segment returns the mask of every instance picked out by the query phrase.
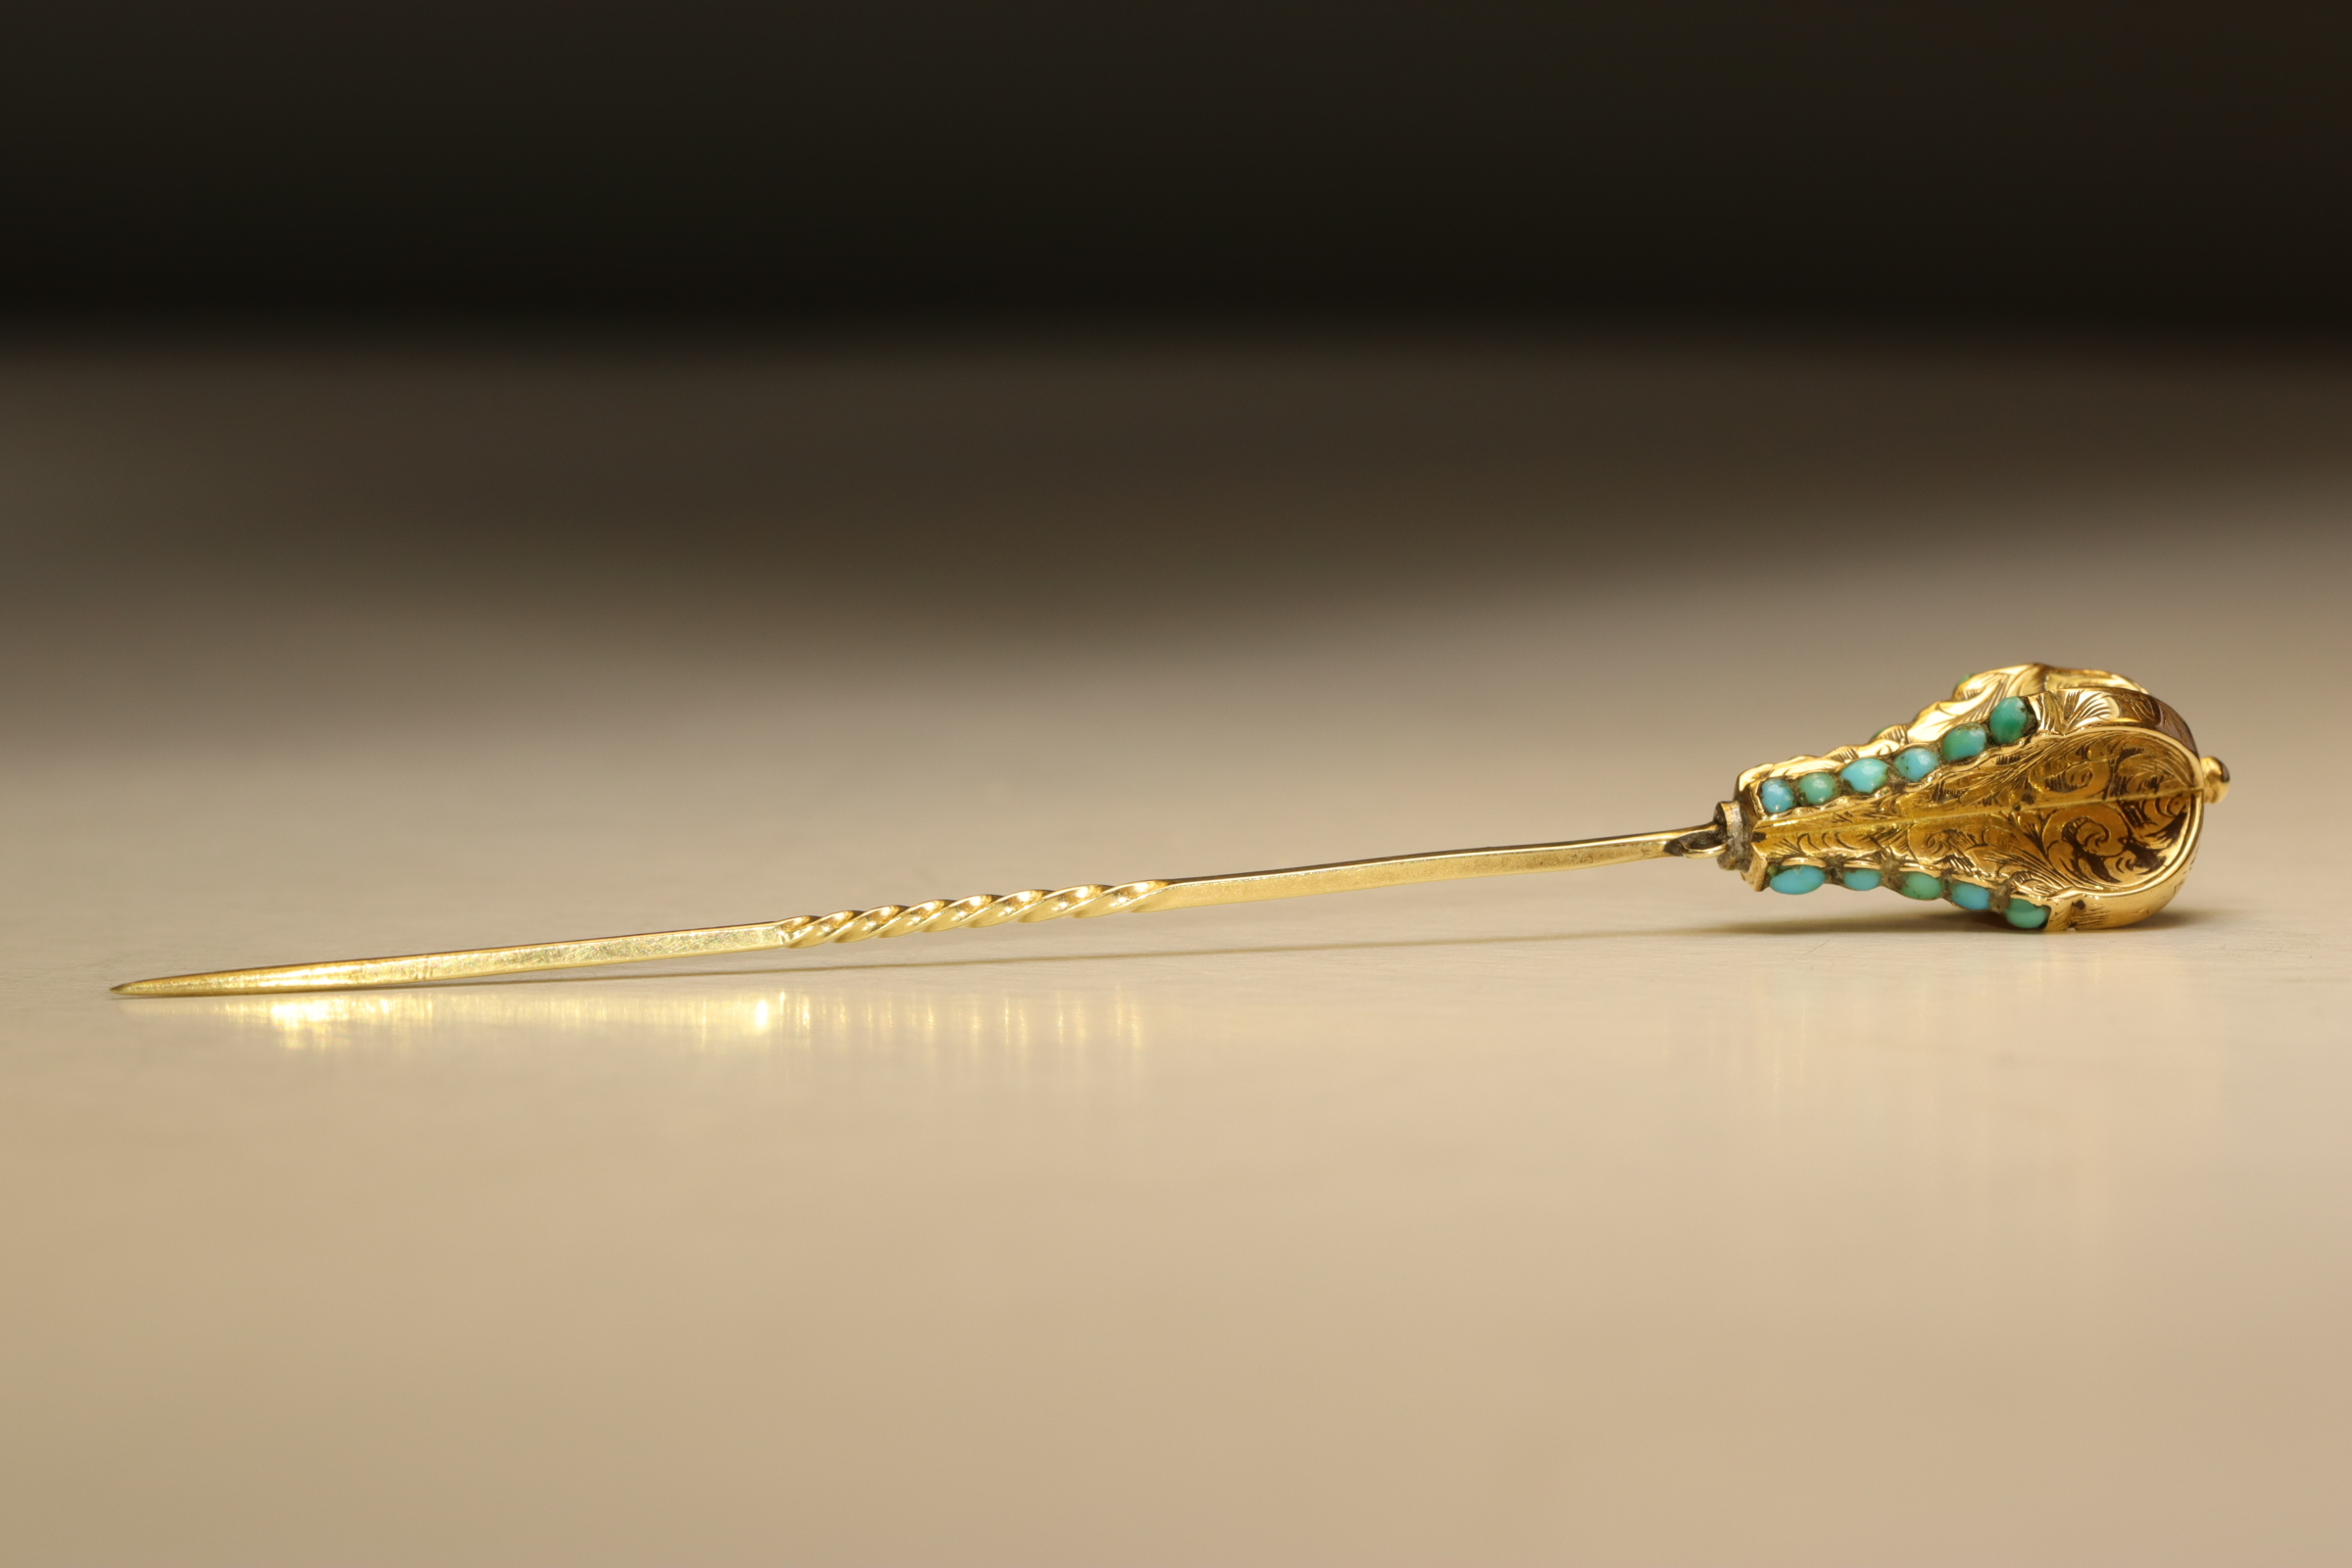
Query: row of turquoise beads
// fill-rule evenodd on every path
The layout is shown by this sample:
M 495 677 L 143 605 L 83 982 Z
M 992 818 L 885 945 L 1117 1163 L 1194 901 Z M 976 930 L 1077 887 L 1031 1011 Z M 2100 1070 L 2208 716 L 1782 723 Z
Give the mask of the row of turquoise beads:
M 1911 899 L 1926 901 L 1948 898 L 1957 906 L 1977 913 L 1990 909 L 1992 889 L 1980 884 L 1957 880 L 1947 881 L 1923 871 L 1904 872 L 1893 889 Z M 1828 872 L 1819 866 L 1788 865 L 1773 873 L 1766 884 L 1773 891 L 1793 896 L 1817 891 L 1828 882 Z M 2037 929 L 2047 924 L 2048 908 L 2013 898 L 2003 913 L 2009 924 L 2022 929 Z M 1838 881 L 1851 891 L 1870 891 L 1884 885 L 1884 874 L 1872 867 L 1851 864 L 1839 872 Z
M 1844 790 L 1865 797 L 1885 787 L 1891 775 L 1915 784 L 1943 763 L 1963 761 L 1981 755 L 1988 744 L 2008 745 L 2022 739 L 2034 726 L 2033 710 L 2025 699 L 2009 696 L 1995 705 L 1984 724 L 1961 725 L 1947 731 L 1936 748 L 1914 746 L 1902 750 L 1890 760 L 1864 757 L 1836 771 L 1818 770 L 1791 780 L 1770 776 L 1758 786 L 1759 805 L 1773 815 L 1793 808 L 1797 804 L 1826 805 Z M 1913 870 L 1902 874 L 1892 890 L 1918 901 L 1948 899 L 1958 906 L 1979 913 L 1991 908 L 1992 889 Z M 1790 864 L 1771 874 L 1766 884 L 1774 891 L 1794 896 L 1816 891 L 1829 881 L 1826 869 Z M 2048 923 L 2047 907 L 2013 898 L 2003 910 L 2007 922 L 2021 929 L 2039 929 Z M 1874 868 L 1856 865 L 1843 868 L 1837 879 L 1849 890 L 1870 891 L 1885 885 L 1884 873 Z
M 1826 805 L 1843 790 L 1867 797 L 1886 784 L 1890 773 L 1909 783 L 1921 782 L 1941 763 L 1966 760 L 1982 754 L 1989 743 L 2007 745 L 2023 738 L 2033 728 L 2033 710 L 2022 698 L 2010 697 L 1995 705 L 1984 724 L 1959 725 L 1944 734 L 1937 748 L 1914 746 L 1899 752 L 1890 762 L 1877 758 L 1861 758 L 1834 773 L 1825 769 L 1801 775 L 1794 782 L 1779 777 L 1766 778 L 1758 787 L 1758 801 L 1766 812 L 1776 814 L 1793 808 L 1801 799 L 1806 805 Z

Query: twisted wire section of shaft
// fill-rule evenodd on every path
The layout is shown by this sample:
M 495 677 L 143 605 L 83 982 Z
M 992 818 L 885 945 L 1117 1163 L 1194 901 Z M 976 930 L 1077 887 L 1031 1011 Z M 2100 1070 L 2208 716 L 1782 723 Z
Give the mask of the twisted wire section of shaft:
M 1034 889 L 1004 895 L 976 895 L 956 901 L 934 900 L 913 906 L 884 906 L 865 910 L 846 909 L 822 916 L 796 916 L 774 923 L 785 948 L 805 948 L 880 938 L 982 928 L 1017 921 L 1029 923 L 1059 918 L 1084 918 L 1126 912 L 1172 884 L 1163 880 L 1147 880 L 1110 887 L 1090 883 L 1052 892 Z
M 797 916 L 777 923 L 785 947 L 793 948 L 1024 922 L 1220 906 L 1437 881 L 1579 868 L 1701 852 L 1684 846 L 1709 830 L 1699 827 L 1599 840 L 1445 852 L 1197 878 L 1140 881 L 1114 886 L 1086 884 L 1052 892 L 1041 890 L 838 912 L 820 917 Z

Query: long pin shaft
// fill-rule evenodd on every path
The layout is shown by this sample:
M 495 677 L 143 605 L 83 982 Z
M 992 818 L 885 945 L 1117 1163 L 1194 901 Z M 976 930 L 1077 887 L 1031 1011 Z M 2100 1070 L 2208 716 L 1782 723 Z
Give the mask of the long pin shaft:
M 1705 836 L 1703 826 L 1606 839 L 1441 852 L 1202 877 L 986 895 L 747 924 L 475 950 L 239 969 L 139 980 L 113 988 L 129 997 L 175 997 L 347 989 L 469 979 L 545 970 L 793 948 L 1063 918 L 1193 908 L 1458 879 L 1578 869 L 1668 857 L 1680 842 Z

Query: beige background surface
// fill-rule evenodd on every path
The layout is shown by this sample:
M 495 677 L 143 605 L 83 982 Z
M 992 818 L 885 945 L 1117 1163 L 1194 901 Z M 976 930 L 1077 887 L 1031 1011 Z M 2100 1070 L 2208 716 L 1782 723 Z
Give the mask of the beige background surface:
M 6 943 L 0 1079 L 0 1560 L 16 1563 L 2340 1562 L 2352 1559 L 2352 1073 L 2342 807 L 2352 372 L 2225 356 L 1762 344 L 19 346 L 0 365 Z M 794 956 L 363 995 L 127 1004 L 104 986 L 156 972 L 763 918 L 872 903 L 1695 823 L 1745 764 L 1868 736 L 1983 667 L 2034 659 L 2118 668 L 2174 702 L 2239 779 L 2174 911 L 2127 933 L 2026 938 L 1883 895 L 1761 896 L 1684 863 L 858 946 Z

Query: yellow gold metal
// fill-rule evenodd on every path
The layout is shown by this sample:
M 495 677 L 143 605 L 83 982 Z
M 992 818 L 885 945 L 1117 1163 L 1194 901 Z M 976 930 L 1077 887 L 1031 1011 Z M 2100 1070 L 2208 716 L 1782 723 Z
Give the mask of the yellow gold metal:
M 1167 881 L 1149 880 L 1108 887 L 1092 883 L 1051 892 L 1036 890 L 789 918 L 773 922 L 515 947 L 221 971 L 138 981 L 114 988 L 120 995 L 145 997 L 330 990 L 446 980 L 682 956 L 815 946 L 1024 922 L 1200 907 L 1437 881 L 1580 868 L 1665 857 L 1676 842 L 1705 829 L 1682 829 L 1618 838 L 1436 853 Z
M 2196 851 L 2204 807 L 2224 798 L 2230 778 L 2219 760 L 2200 757 L 2180 716 L 2134 684 L 2105 672 L 2019 664 L 1969 678 L 1952 699 L 1864 744 L 1747 770 L 1711 824 L 1623 837 L 1432 853 L 1213 876 L 973 896 L 750 924 L 479 950 L 229 970 L 136 981 L 114 988 L 121 996 L 155 997 L 332 990 L 421 983 L 675 957 L 799 948 L 1005 924 L 1200 907 L 1458 879 L 1584 868 L 1662 858 L 1715 858 L 1759 888 L 1788 867 L 1867 868 L 1892 878 L 1909 871 L 1984 888 L 1994 914 L 2021 899 L 2047 909 L 2050 931 L 2126 925 L 2157 910 L 2176 894 Z M 1768 780 L 1795 781 L 1869 758 L 1890 762 L 1910 749 L 1936 749 L 1952 731 L 1984 725 L 1997 704 L 2014 697 L 2030 707 L 2034 728 L 2021 740 L 1938 765 L 1923 779 L 1774 811 L 1763 795 Z
M 2026 663 L 1984 672 L 1962 682 L 1949 702 L 1930 706 L 1908 726 L 1889 727 L 1865 744 L 1748 769 L 1722 813 L 1748 830 L 1731 833 L 1723 863 L 1761 889 L 1776 870 L 1818 865 L 1834 876 L 1848 866 L 1865 866 L 1890 878 L 1912 871 L 1987 888 L 1996 913 L 2018 897 L 2049 909 L 2048 931 L 2113 928 L 2135 923 L 2162 908 L 2179 892 L 2197 851 L 2205 807 L 2220 802 L 2230 789 L 2230 771 L 2218 759 L 2199 756 L 2190 728 L 2177 711 L 2133 682 L 2108 672 Z M 1938 749 L 1952 731 L 1984 724 L 1996 706 L 2012 697 L 2028 705 L 2034 726 L 2023 740 L 1936 769 L 1920 782 L 1778 813 L 1765 810 L 1760 793 L 1767 779 L 1796 780 L 1867 758 L 1890 761 L 1911 748 Z
M 1675 855 L 1672 845 L 1704 827 L 1679 827 L 1671 832 L 1642 832 L 1627 839 L 1583 839 L 1573 844 L 1512 844 L 1502 849 L 1468 849 L 1207 877 L 1104 886 L 1094 881 L 1051 894 L 1042 889 L 861 909 L 839 909 L 833 914 L 800 914 L 760 926 L 710 926 L 700 931 L 653 931 L 645 936 L 602 936 L 575 943 L 540 943 L 529 948 L 473 948 L 466 953 L 418 953 L 394 959 L 342 959 L 331 964 L 283 964 L 274 968 L 228 968 L 200 976 L 171 976 L 115 987 L 122 997 L 208 997 L 290 990 L 350 990 L 361 985 L 413 985 L 420 980 L 470 980 L 484 976 L 514 976 L 541 968 L 576 968 L 721 953 L 758 953 L 764 948 L 823 948 L 824 943 L 860 943 L 876 936 L 913 936 L 920 931 L 955 931 L 1044 919 L 1091 919 L 1098 914 L 1137 914 L 1354 891 L 1468 877 L 1509 877 L 1520 872 L 1558 872 Z

